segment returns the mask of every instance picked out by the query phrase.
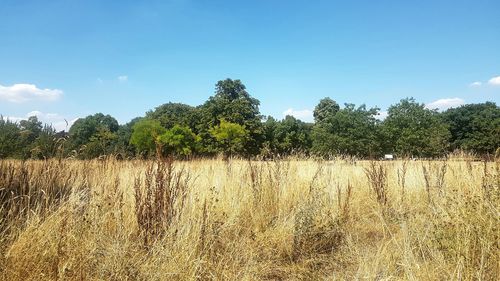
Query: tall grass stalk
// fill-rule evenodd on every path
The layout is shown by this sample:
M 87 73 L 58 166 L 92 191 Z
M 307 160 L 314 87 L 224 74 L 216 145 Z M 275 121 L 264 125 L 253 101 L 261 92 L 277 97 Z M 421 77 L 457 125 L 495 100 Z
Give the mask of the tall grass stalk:
M 99 160 L 83 161 L 61 159 L 42 161 L 0 161 L 0 280 L 436 280 L 497 280 L 500 275 L 499 241 L 500 163 L 490 161 L 480 162 L 454 158 L 444 161 L 415 162 L 411 161 L 380 162 L 345 159 L 319 162 L 311 159 L 284 159 L 269 161 L 253 161 L 234 159 L 195 160 L 178 162 L 171 159 L 120 161 L 108 158 Z

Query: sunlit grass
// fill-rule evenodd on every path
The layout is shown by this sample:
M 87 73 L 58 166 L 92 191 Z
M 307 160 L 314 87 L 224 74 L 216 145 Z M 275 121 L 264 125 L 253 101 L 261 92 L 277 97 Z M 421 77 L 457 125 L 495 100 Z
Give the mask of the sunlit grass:
M 146 161 L 62 161 L 34 162 L 0 161 L 0 223 L 1 239 L 0 276 L 6 280 L 234 280 L 348 280 L 357 279 L 380 280 L 496 280 L 500 273 L 499 244 L 500 162 L 472 162 L 452 159 L 445 162 L 399 161 L 394 162 L 286 160 L 275 161 L 203 160 L 159 164 Z

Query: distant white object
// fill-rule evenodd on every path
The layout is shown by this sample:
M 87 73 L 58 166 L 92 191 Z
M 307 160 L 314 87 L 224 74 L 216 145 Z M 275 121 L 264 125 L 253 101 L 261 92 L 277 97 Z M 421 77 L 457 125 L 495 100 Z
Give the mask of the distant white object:
M 384 156 L 384 160 L 394 160 L 394 156 L 391 154 L 385 154 Z

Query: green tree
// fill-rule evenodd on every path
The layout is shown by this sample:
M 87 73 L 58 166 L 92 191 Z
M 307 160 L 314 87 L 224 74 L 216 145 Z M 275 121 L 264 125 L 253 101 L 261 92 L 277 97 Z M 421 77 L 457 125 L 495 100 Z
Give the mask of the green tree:
M 21 156 L 24 160 L 31 157 L 31 151 L 34 147 L 34 142 L 39 136 L 42 131 L 43 127 L 42 122 L 40 122 L 36 116 L 31 116 L 26 120 L 22 120 L 19 122 L 20 134 L 20 142 L 22 147 Z
M 330 117 L 334 116 L 340 109 L 340 107 L 335 101 L 328 97 L 321 99 L 319 103 L 315 108 L 313 114 L 316 123 L 319 123 L 325 120 Z
M 100 156 L 107 155 L 111 154 L 115 152 L 114 148 L 115 148 L 114 144 L 117 138 L 117 134 L 112 132 L 107 128 L 103 127 L 99 127 L 96 132 L 92 135 L 87 144 L 83 147 L 83 152 L 86 158 L 95 158 Z
M 76 120 L 69 130 L 70 142 L 70 149 L 84 152 L 79 156 L 86 158 L 98 156 L 98 151 L 110 151 L 107 148 L 103 150 L 96 148 L 106 139 L 113 138 L 108 133 L 114 134 L 118 131 L 119 125 L 116 119 L 109 115 L 105 115 L 101 113 L 96 114 L 87 116 L 87 117 Z M 111 144 L 113 142 L 107 142 L 107 143 Z
M 13 122 L 8 119 L 6 119 L 2 116 L 0 116 L 0 159 L 3 159 L 13 157 L 19 157 L 21 153 L 21 149 L 20 136 L 20 130 L 16 123 Z
M 160 122 L 156 120 L 142 119 L 134 124 L 132 128 L 132 134 L 130 139 L 130 143 L 135 146 L 138 153 L 145 153 L 148 155 L 153 155 L 156 150 L 157 156 L 161 156 L 161 145 L 159 142 L 159 136 L 165 133 L 166 129 L 162 126 Z
M 55 129 L 50 125 L 45 124 L 40 132 L 37 137 L 32 144 L 30 154 L 31 152 L 31 158 L 40 159 L 47 159 L 56 156 L 58 146 L 58 142 L 59 138 L 57 137 Z
M 199 138 L 195 135 L 189 127 L 176 125 L 159 136 L 159 142 L 163 145 L 163 150 L 168 154 L 172 154 L 178 156 L 188 156 L 197 150 L 197 143 L 199 142 Z
M 185 126 L 189 127 L 191 130 L 195 130 L 197 125 L 199 122 L 199 110 L 195 107 L 188 105 L 180 103 L 174 103 L 170 102 L 156 107 L 154 111 L 148 111 L 146 114 L 146 118 L 154 120 L 158 120 L 164 128 L 168 129 L 172 128 L 176 125 Z
M 219 125 L 220 119 L 243 126 L 249 135 L 248 141 L 240 153 L 254 155 L 259 152 L 262 142 L 262 131 L 261 116 L 259 110 L 259 101 L 251 96 L 246 90 L 246 88 L 240 80 L 235 80 L 227 79 L 216 83 L 215 95 L 211 97 L 200 107 L 201 121 L 198 130 L 202 139 L 202 143 L 207 152 L 219 152 L 220 146 L 217 145 L 217 140 L 213 138 L 210 129 Z
M 40 122 L 36 116 L 32 116 L 25 120 L 21 120 L 19 123 L 19 127 L 21 131 L 24 136 L 24 140 L 28 143 L 32 143 L 37 137 L 41 132 L 43 128 L 43 126 L 42 122 Z
M 142 117 L 138 117 L 133 119 L 129 122 L 125 124 L 119 126 L 119 128 L 116 133 L 116 137 L 114 145 L 115 152 L 119 154 L 123 157 L 133 157 L 135 154 L 135 148 L 130 142 L 132 134 L 132 129 L 135 124 L 142 119 Z
M 338 110 L 334 115 L 329 115 L 324 119 L 314 125 L 312 135 L 313 142 L 312 145 L 312 150 L 316 155 L 327 156 L 343 154 L 365 157 L 372 157 L 380 155 L 378 132 L 378 121 L 375 117 L 378 113 L 379 108 L 374 108 L 366 109 L 366 105 L 362 105 L 356 108 L 354 104 L 345 104 L 345 108 Z
M 308 124 L 291 116 L 286 116 L 284 120 L 278 121 L 269 116 L 263 126 L 265 139 L 263 151 L 264 154 L 281 155 L 288 155 L 292 153 L 308 153 L 312 143 L 311 136 L 311 132 L 312 124 Z
M 210 129 L 210 134 L 217 140 L 217 144 L 220 149 L 224 154 L 226 158 L 237 154 L 241 154 L 245 150 L 245 146 L 247 142 L 249 134 L 248 133 L 244 126 L 234 123 L 229 122 L 224 119 L 220 120 L 220 124 Z
M 491 154 L 495 153 L 496 149 L 500 147 L 500 108 L 495 103 L 489 102 L 484 103 L 464 105 L 458 108 L 453 108 L 448 110 L 442 114 L 443 120 L 449 125 L 451 136 L 451 149 L 460 149 L 472 151 L 483 154 L 489 153 Z
M 382 130 L 384 138 L 384 147 L 387 152 L 394 152 L 401 156 L 437 157 L 446 153 L 448 148 L 450 135 L 448 127 L 442 120 L 436 110 L 427 109 L 424 104 L 417 103 L 413 98 L 407 98 L 402 100 L 398 103 L 389 107 L 387 117 L 383 123 Z
M 277 149 L 278 145 L 278 141 L 276 137 L 276 129 L 279 123 L 276 119 L 271 116 L 267 116 L 265 120 L 262 125 L 263 137 L 264 140 L 262 146 L 260 154 L 263 156 L 271 156 L 271 157 L 276 154 Z

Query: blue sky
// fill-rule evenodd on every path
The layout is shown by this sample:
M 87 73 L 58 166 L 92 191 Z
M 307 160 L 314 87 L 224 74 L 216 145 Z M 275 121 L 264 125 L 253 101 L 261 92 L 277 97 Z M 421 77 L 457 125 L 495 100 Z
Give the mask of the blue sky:
M 54 123 L 59 128 L 65 127 L 63 120 L 70 120 L 98 112 L 110 114 L 122 123 L 168 101 L 199 105 L 212 95 L 216 81 L 227 78 L 241 79 L 252 95 L 261 100 L 261 113 L 281 118 L 285 111 L 306 120 L 311 120 L 311 111 L 321 98 L 329 96 L 341 104 L 348 102 L 385 108 L 409 95 L 430 106 L 444 108 L 454 105 L 487 101 L 500 102 L 500 0 L 366 1 L 222 1 L 212 0 L 120 1 L 36 1 L 0 0 L 0 114 L 17 119 L 36 113 L 43 121 Z

